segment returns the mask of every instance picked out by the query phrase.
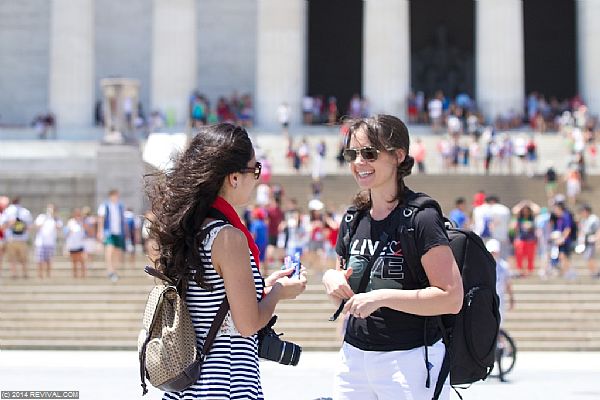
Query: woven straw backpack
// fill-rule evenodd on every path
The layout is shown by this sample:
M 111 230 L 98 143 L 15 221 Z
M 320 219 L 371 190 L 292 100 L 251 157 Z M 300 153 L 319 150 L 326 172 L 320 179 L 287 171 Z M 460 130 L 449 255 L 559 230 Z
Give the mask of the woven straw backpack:
M 146 266 L 145 272 L 162 280 L 165 284 L 159 284 L 152 289 L 148 297 L 143 318 L 143 327 L 138 337 L 138 345 L 141 385 L 143 389 L 143 395 L 147 394 L 146 377 L 152 385 L 164 391 L 182 391 L 195 383 L 200 375 L 202 363 L 212 344 L 219 328 L 229 308 L 226 298 L 221 305 L 201 349 L 196 348 L 196 334 L 185 302 L 178 292 L 174 282 L 156 269 Z

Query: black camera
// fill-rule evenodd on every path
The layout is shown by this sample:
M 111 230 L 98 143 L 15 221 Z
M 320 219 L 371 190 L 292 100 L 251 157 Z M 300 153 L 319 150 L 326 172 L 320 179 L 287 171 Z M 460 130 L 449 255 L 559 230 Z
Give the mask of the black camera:
M 295 366 L 298 364 L 302 349 L 299 345 L 290 342 L 284 341 L 279 338 L 280 334 L 275 333 L 273 327 L 277 319 L 277 316 L 273 316 L 267 325 L 257 332 L 259 347 L 259 357 L 268 360 L 277 362 L 284 365 L 290 365 Z

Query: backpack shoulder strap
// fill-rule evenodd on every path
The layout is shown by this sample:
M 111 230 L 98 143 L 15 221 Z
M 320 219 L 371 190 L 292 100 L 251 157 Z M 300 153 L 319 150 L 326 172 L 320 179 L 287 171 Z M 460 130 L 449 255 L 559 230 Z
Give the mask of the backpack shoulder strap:
M 435 208 L 443 218 L 443 213 L 441 207 L 438 202 L 426 194 L 424 193 L 418 192 L 406 200 L 407 206 L 408 207 L 414 208 L 416 212 L 426 208 Z
M 408 264 L 408 270 L 415 281 L 420 283 L 424 287 L 429 286 L 428 280 L 423 268 L 422 268 L 416 244 L 415 229 L 415 217 L 418 212 L 426 208 L 432 208 L 436 209 L 440 216 L 445 219 L 440 206 L 438 202 L 429 196 L 423 193 L 414 193 L 406 200 L 406 204 L 401 214 L 401 219 L 398 225 L 398 236 Z
M 415 217 L 418 212 L 426 208 L 435 208 L 445 222 L 449 222 L 444 216 L 439 203 L 429 196 L 423 193 L 415 193 L 407 201 L 401 217 L 402 219 L 398 229 L 398 235 L 408 266 L 408 270 L 414 280 L 424 287 L 430 286 L 429 281 L 423 267 L 422 267 L 416 244 L 415 229 Z M 441 316 L 432 316 L 442 334 L 444 344 L 446 345 L 446 351 L 435 386 L 432 400 L 437 400 L 440 396 L 443 385 L 450 371 L 450 351 L 449 347 L 450 341 L 449 333 L 443 323 Z M 427 376 L 426 387 L 430 388 L 430 379 L 429 370 L 427 370 Z M 427 363 L 428 355 L 427 347 L 425 347 L 425 358 Z M 425 321 L 425 330 L 427 325 L 427 318 Z
M 347 261 L 348 257 L 350 243 L 352 238 L 356 232 L 361 218 L 364 216 L 365 211 L 352 206 L 347 209 L 345 214 L 344 214 L 342 222 L 345 226 L 345 233 L 342 239 L 346 253 L 344 256 L 344 261 Z

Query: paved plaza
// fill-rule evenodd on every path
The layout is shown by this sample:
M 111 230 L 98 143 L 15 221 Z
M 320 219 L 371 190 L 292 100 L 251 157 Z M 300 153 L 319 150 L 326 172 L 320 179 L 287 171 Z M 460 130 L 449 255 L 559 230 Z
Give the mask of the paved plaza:
M 136 351 L 0 351 L 0 390 L 19 390 L 38 391 L 45 390 L 66 391 L 79 390 L 81 400 L 109 400 L 142 399 Z M 548 352 L 519 353 L 516 367 L 509 377 L 509 382 L 503 384 L 492 378 L 485 382 L 474 385 L 469 389 L 461 392 L 465 400 L 497 400 L 501 399 L 520 400 L 585 400 L 600 399 L 600 353 Z M 302 355 L 300 364 L 296 367 L 281 366 L 270 362 L 263 362 L 261 366 L 264 390 L 266 399 L 309 400 L 331 397 L 333 369 L 337 354 L 329 352 L 310 352 Z M 150 392 L 143 398 L 149 400 L 161 399 L 160 391 L 150 387 Z M 453 392 L 451 400 L 459 399 Z

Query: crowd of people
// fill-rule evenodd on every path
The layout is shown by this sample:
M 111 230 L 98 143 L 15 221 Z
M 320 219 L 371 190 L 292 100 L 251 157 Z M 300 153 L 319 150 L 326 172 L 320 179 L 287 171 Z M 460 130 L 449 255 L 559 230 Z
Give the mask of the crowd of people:
M 322 124 L 326 123 L 331 124 L 339 123 L 342 116 L 353 118 L 359 118 L 368 116 L 370 112 L 368 100 L 355 93 L 350 99 L 348 105 L 339 105 L 336 96 L 331 96 L 326 99 L 324 95 L 317 95 L 313 96 L 307 95 L 302 98 L 302 109 L 303 121 L 304 125 Z
M 589 276 L 600 279 L 600 275 L 595 258 L 596 249 L 600 244 L 600 222 L 589 204 L 580 204 L 572 210 L 564 195 L 549 192 L 548 204 L 540 205 L 528 200 L 521 201 L 510 208 L 502 204 L 496 195 L 487 195 L 481 190 L 474 195 L 470 211 L 465 198 L 461 197 L 456 200 L 454 209 L 450 211 L 449 218 L 459 227 L 473 230 L 485 241 L 493 240 L 497 242 L 499 258 L 510 263 L 515 277 L 528 277 L 535 273 L 543 278 L 558 277 L 571 280 L 577 277 L 576 271 L 572 266 L 571 258 L 573 254 L 581 254 L 587 265 Z
M 529 94 L 522 110 L 508 110 L 487 120 L 478 108 L 475 100 L 467 93 L 459 93 L 453 98 L 447 96 L 440 90 L 428 99 L 423 91 L 410 92 L 407 101 L 407 111 L 409 124 L 431 124 L 432 131 L 437 134 L 447 132 L 451 135 L 458 133 L 464 133 L 474 136 L 479 136 L 483 129 L 509 130 L 522 128 L 527 123 L 533 132 L 541 133 L 558 131 L 566 136 L 576 130 L 580 130 L 573 135 L 582 135 L 587 142 L 592 141 L 597 123 L 597 116 L 591 114 L 579 95 L 570 98 L 566 98 L 560 101 L 554 96 L 547 99 L 545 95 L 535 92 Z
M 117 267 L 124 264 L 126 253 L 128 261 L 134 262 L 137 245 L 141 245 L 144 234 L 142 218 L 136 215 L 131 208 L 126 208 L 120 200 L 118 191 L 111 190 L 106 201 L 99 205 L 96 213 L 90 207 L 74 208 L 68 214 L 67 218 L 61 218 L 54 204 L 48 204 L 45 210 L 34 217 L 30 210 L 23 205 L 19 197 L 9 198 L 5 196 L 0 196 L 0 274 L 3 273 L 3 262 L 5 258 L 9 266 L 11 279 L 24 278 L 30 277 L 29 266 L 30 253 L 32 249 L 37 266 L 37 277 L 41 279 L 51 278 L 53 261 L 58 254 L 68 255 L 72 264 L 72 277 L 77 278 L 86 278 L 90 262 L 104 249 L 104 260 L 107 278 L 114 282 L 118 281 Z
M 85 278 L 91 255 L 103 244 L 107 279 L 116 283 L 124 252 L 134 250 L 143 240 L 147 257 L 169 277 L 189 278 L 177 281 L 186 297 L 194 326 L 205 326 L 214 317 L 213 306 L 228 296 L 231 312 L 216 343 L 230 355 L 241 349 L 250 349 L 241 357 L 228 359 L 225 370 L 221 361 L 213 358 L 196 385 L 180 393 L 166 393 L 164 399 L 178 399 L 187 394 L 214 393 L 222 390 L 203 377 L 215 373 L 228 382 L 239 382 L 229 390 L 260 396 L 256 331 L 267 323 L 279 301 L 294 298 L 305 289 L 307 268 L 321 272 L 326 292 L 345 315 L 344 342 L 335 374 L 334 393 L 338 399 L 362 398 L 402 387 L 417 398 L 430 398 L 436 381 L 445 352 L 438 327 L 426 323 L 427 316 L 455 313 L 461 309 L 462 281 L 445 232 L 443 216 L 433 207 L 418 211 L 413 221 L 416 248 L 409 250 L 401 240 L 387 234 L 397 234 L 406 200 L 419 195 L 405 186 L 404 180 L 419 163 L 419 149 L 409 149 L 408 129 L 398 118 L 386 115 L 358 119 L 347 125 L 346 139 L 340 153 L 361 190 L 354 199 L 355 215 L 323 203 L 317 186 L 313 185 L 313 198 L 304 205 L 286 196 L 285 187 L 270 182 L 271 172 L 268 160 L 253 146 L 244 127 L 227 123 L 203 126 L 169 172 L 158 171 L 148 190 L 153 209 L 141 218 L 125 207 L 117 190 L 111 190 L 96 211 L 75 209 L 64 223 L 51 203 L 36 218 L 17 198 L 0 197 L 0 227 L 2 246 L 13 278 L 28 278 L 29 245 L 32 241 L 40 279 L 49 278 L 60 237 L 64 238 L 64 253 L 71 258 L 74 278 Z M 487 249 L 494 255 L 500 275 L 498 292 L 510 294 L 510 269 L 520 279 L 536 273 L 545 278 L 556 277 L 571 280 L 577 276 L 570 259 L 573 253 L 582 254 L 592 277 L 600 278 L 594 255 L 600 239 L 600 220 L 589 205 L 579 204 L 575 211 L 567 197 L 556 192 L 556 178 L 546 177 L 548 204 L 539 205 L 525 199 L 509 209 L 497 196 L 479 191 L 472 199 L 470 211 L 465 198 L 459 198 L 448 216 L 459 227 L 473 230 L 485 241 Z M 415 251 L 428 283 L 424 288 L 415 276 L 405 275 L 408 251 Z M 289 269 L 280 270 L 286 256 L 301 256 L 303 267 L 297 278 L 291 278 Z M 361 371 L 387 364 L 376 383 L 366 382 Z M 368 289 L 362 288 L 362 270 L 373 268 Z M 448 398 L 450 387 L 441 380 L 442 398 Z M 240 219 L 233 207 L 246 206 Z M 358 219 L 352 233 L 348 222 Z M 301 152 L 290 142 L 290 152 Z M 302 158 L 302 154 L 292 154 L 294 161 Z M 324 157 L 327 149 L 316 152 Z M 377 357 L 364 357 L 376 351 Z
M 210 100 L 203 94 L 196 90 L 191 95 L 189 101 L 189 118 L 192 129 L 197 129 L 203 125 L 220 123 L 221 122 L 227 122 L 237 124 L 249 128 L 253 126 L 254 114 L 253 103 L 251 95 L 247 93 L 240 96 L 235 90 L 230 97 L 220 96 L 215 104 L 211 104 Z

